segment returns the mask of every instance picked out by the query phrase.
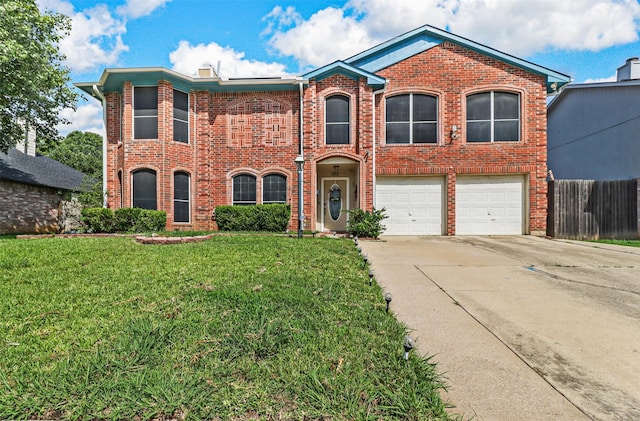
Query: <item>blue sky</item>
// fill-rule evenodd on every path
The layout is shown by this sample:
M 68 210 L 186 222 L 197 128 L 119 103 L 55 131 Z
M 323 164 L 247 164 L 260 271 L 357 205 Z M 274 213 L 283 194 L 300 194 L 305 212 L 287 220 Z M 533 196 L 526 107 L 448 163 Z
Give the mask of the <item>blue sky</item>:
M 220 66 L 220 77 L 300 75 L 308 70 L 352 55 L 424 24 L 429 24 L 571 76 L 576 83 L 614 80 L 616 70 L 627 58 L 640 56 L 640 5 L 637 0 L 308 0 L 114 0 L 99 1 L 78 0 L 37 0 L 40 6 L 68 15 L 72 20 L 72 34 L 60 44 L 75 82 L 97 81 L 106 67 L 165 67 L 188 74 L 205 64 Z M 73 124 L 60 129 L 63 134 L 71 130 L 89 130 L 103 134 L 101 109 L 97 100 L 80 101 L 77 112 L 64 111 Z

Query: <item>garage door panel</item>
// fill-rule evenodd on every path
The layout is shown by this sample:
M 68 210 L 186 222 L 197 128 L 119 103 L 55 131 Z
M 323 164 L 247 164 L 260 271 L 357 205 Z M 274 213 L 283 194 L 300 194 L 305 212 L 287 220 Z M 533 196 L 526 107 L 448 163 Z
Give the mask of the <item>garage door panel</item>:
M 477 176 L 471 177 L 459 176 L 456 185 L 456 233 L 460 235 L 516 235 L 523 234 L 525 177 L 521 175 L 516 176 Z
M 442 235 L 444 177 L 396 177 L 379 177 L 376 182 L 376 209 L 386 208 L 387 219 L 382 222 L 386 227 L 385 235 Z

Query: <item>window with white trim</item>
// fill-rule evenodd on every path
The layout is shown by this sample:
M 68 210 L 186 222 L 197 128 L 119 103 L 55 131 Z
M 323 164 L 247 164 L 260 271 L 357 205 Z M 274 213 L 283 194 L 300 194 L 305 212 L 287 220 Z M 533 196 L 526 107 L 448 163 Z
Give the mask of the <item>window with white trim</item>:
M 263 177 L 262 182 L 262 204 L 279 203 L 286 203 L 287 196 L 286 193 L 286 177 L 280 174 L 270 174 Z
M 134 123 L 134 139 L 158 139 L 158 86 L 151 87 L 134 87 L 133 103 Z
M 157 198 L 156 171 L 149 169 L 141 169 L 133 172 L 132 182 L 133 198 L 133 207 L 138 208 L 154 210 L 157 209 Z
M 349 97 L 342 95 L 334 95 L 327 98 L 325 102 L 325 144 L 350 144 L 350 112 Z
M 256 177 L 249 174 L 240 174 L 233 177 L 233 205 L 256 205 Z
M 188 109 L 189 98 L 188 94 L 177 90 L 173 90 L 173 139 L 178 142 L 185 143 L 189 143 L 189 107 Z
M 190 175 L 185 172 L 174 172 L 174 222 L 179 223 L 190 223 Z
M 467 142 L 485 142 L 520 141 L 520 95 L 515 93 L 507 92 L 491 91 L 474 94 L 467 96 L 466 109 L 466 117 L 467 121 L 466 136 Z
M 407 144 L 430 143 L 434 144 L 438 142 L 438 101 L 437 97 L 431 95 L 417 94 L 412 93 L 408 94 L 394 95 L 386 98 L 385 106 L 386 118 L 386 144 Z

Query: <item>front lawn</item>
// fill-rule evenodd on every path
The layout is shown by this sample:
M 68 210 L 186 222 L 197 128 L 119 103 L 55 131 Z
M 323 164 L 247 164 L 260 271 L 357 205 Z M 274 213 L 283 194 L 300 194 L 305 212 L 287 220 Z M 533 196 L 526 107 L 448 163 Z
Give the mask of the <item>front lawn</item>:
M 423 420 L 448 418 L 439 395 L 441 384 L 430 362 L 412 353 L 408 362 L 403 359 L 402 341 L 407 329 L 386 312 L 380 288 L 369 286 L 369 276 L 352 241 L 346 240 L 254 236 L 220 237 L 203 242 L 161 246 L 137 244 L 132 238 L 49 238 L 34 240 L 0 239 L 0 419 L 159 419 L 268 420 Z

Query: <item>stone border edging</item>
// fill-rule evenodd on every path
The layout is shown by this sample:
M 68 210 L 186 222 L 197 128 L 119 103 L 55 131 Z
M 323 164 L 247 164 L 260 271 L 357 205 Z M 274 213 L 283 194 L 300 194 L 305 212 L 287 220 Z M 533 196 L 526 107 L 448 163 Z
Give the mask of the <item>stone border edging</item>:
M 191 243 L 200 242 L 208 240 L 216 234 L 209 234 L 207 235 L 192 236 L 182 237 L 171 237 L 153 236 L 149 237 L 145 236 L 137 236 L 135 241 L 141 244 L 158 244 L 162 245 L 184 243 Z

